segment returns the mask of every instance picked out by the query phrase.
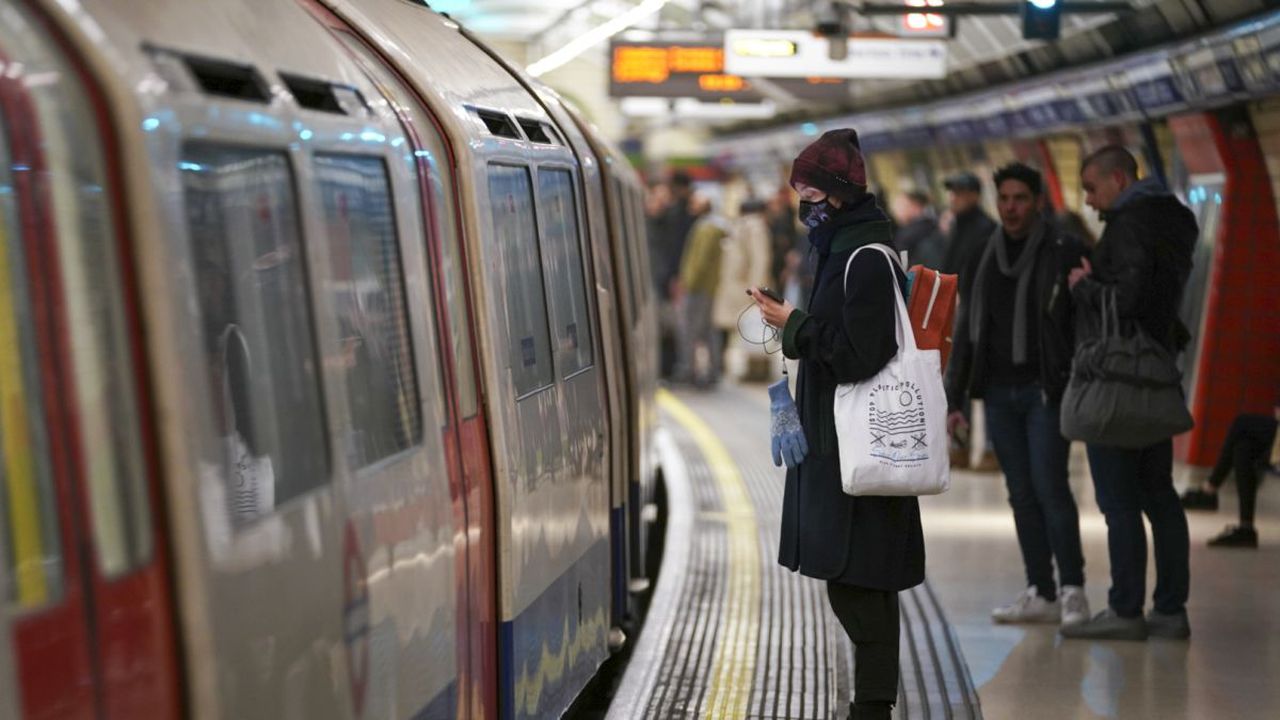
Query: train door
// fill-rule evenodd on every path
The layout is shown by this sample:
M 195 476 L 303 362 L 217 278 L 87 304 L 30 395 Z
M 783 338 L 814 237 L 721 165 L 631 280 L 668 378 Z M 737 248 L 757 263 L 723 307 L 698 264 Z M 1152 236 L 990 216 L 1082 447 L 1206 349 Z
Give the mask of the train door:
M 430 268 L 440 362 L 446 378 L 447 422 L 443 430 L 451 480 L 452 510 L 462 556 L 456 566 L 458 690 L 459 717 L 490 718 L 497 716 L 497 624 L 493 503 L 488 443 L 478 375 L 462 240 L 447 146 L 429 111 L 392 68 L 340 18 L 315 2 L 301 3 L 343 43 L 383 95 L 390 100 L 411 148 L 425 224 L 425 250 Z
M 1185 352 L 1179 355 L 1179 364 L 1183 372 L 1184 392 L 1192 398 L 1198 381 L 1199 361 L 1205 338 L 1205 307 L 1208 302 L 1215 250 L 1226 180 L 1225 173 L 1191 174 L 1187 179 L 1185 188 L 1180 188 L 1184 200 L 1195 214 L 1200 231 L 1193 254 L 1191 271 L 1184 289 L 1180 311 L 1180 319 L 1193 336 Z
M 0 682 L 18 686 L 5 700 L 27 717 L 172 718 L 179 711 L 164 543 L 152 509 L 157 506 L 155 466 L 146 441 L 150 422 L 139 355 L 114 144 L 102 98 L 45 25 L 26 9 L 2 3 L 5 21 L 0 27 L 0 313 L 0 532 L 7 550 L 0 558 L 0 624 L 8 642 L 0 646 Z

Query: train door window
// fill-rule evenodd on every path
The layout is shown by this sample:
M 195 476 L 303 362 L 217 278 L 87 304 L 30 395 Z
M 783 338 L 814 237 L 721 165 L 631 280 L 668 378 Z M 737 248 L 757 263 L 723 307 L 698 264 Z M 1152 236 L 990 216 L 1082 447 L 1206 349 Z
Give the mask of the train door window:
M 539 248 L 531 178 L 528 168 L 498 165 L 490 165 L 488 181 L 494 229 L 498 242 L 507 300 L 509 359 L 516 395 L 521 397 L 552 384 L 554 380 L 547 316 L 547 305 L 543 281 L 542 258 Z
M 633 280 L 639 289 L 640 304 L 643 305 L 648 302 L 653 282 L 653 274 L 649 257 L 646 251 L 647 245 L 652 239 L 648 237 L 646 217 L 644 213 L 643 197 L 636 190 L 629 190 L 631 213 L 629 220 L 632 230 L 632 236 L 628 251 L 632 260 Z
M 425 173 L 430 195 L 430 207 L 423 222 L 438 241 L 440 265 L 444 294 L 444 310 L 447 316 L 459 411 L 462 417 L 472 417 L 478 410 L 478 394 L 472 353 L 469 338 L 466 291 L 457 216 L 452 200 L 453 186 L 447 168 L 439 164 L 448 154 L 441 138 L 431 127 L 407 128 L 416 131 L 415 144 L 421 146 L 414 153 L 418 172 Z M 383 62 L 372 55 L 363 41 L 339 29 L 336 34 L 357 57 L 363 68 L 378 82 L 382 92 L 404 108 L 412 108 L 415 118 L 428 118 L 432 115 L 402 80 L 388 70 Z
M 563 376 L 568 376 L 590 366 L 593 358 L 591 326 L 584 275 L 583 253 L 580 239 L 573 176 L 568 170 L 542 168 L 538 171 L 539 195 L 543 212 L 543 238 L 551 301 L 551 311 L 554 318 L 557 362 Z
M 26 277 L 21 230 L 17 212 L 11 160 L 4 139 L 6 135 L 4 117 L 0 115 L 0 518 L 1 580 L 8 577 L 8 583 L 0 583 L 0 605 L 11 605 L 21 610 L 41 607 L 61 597 L 63 572 L 55 496 L 37 371 L 38 365 Z
M 351 420 L 345 450 L 353 468 L 364 467 L 409 448 L 418 441 L 422 423 L 397 234 L 386 167 L 380 158 L 319 154 L 313 159 L 326 219 L 330 274 L 325 285 L 333 303 L 341 346 L 341 356 Z
M 25 59 L 10 64 L 7 77 L 22 85 L 34 116 L 20 134 L 9 128 L 15 141 L 8 152 L 40 148 L 30 161 L 16 163 L 14 174 L 25 173 L 34 181 L 25 190 L 36 195 L 34 204 L 24 207 L 42 233 L 41 248 L 57 258 L 59 290 L 57 313 L 65 323 L 67 358 L 60 366 L 67 407 L 74 408 L 74 429 L 80 452 L 74 468 L 87 493 L 86 522 L 98 568 L 105 578 L 115 578 L 143 566 L 151 559 L 154 541 L 134 363 L 121 260 L 111 193 L 107 192 L 108 165 L 101 147 L 93 141 L 100 133 L 88 94 L 56 44 L 31 31 L 25 21 L 13 15 L 0 24 L 0 42 Z M 17 194 L 21 201 L 24 183 L 18 182 Z
M 229 514 L 234 524 L 243 524 L 265 515 L 287 501 L 327 483 L 329 473 L 317 361 L 291 168 L 284 153 L 193 142 L 185 147 L 180 165 L 202 323 L 203 350 L 209 373 L 209 390 L 223 453 L 222 464 Z
M 616 254 L 615 261 L 621 265 L 625 274 L 624 281 L 628 287 L 628 295 L 630 302 L 630 312 L 628 316 L 628 326 L 634 325 L 639 313 L 639 289 L 635 283 L 634 255 L 630 248 L 633 241 L 631 223 L 631 200 L 623 184 L 615 178 L 612 183 L 614 195 L 617 199 L 614 224 L 618 234 L 621 252 Z

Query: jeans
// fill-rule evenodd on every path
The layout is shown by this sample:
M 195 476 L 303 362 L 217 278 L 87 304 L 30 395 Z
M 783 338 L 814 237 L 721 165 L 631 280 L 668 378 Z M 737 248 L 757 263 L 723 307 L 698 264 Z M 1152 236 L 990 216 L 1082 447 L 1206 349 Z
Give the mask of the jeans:
M 1257 495 L 1263 468 L 1267 462 L 1269 453 L 1277 431 L 1277 420 L 1274 416 L 1242 414 L 1236 417 L 1208 482 L 1219 489 L 1234 469 L 1240 500 L 1239 513 L 1241 525 L 1252 526 L 1254 521 Z
M 855 647 L 854 670 L 854 705 L 857 716 L 872 718 L 881 716 L 887 720 L 898 696 L 899 662 L 899 602 L 897 592 L 877 590 L 828 581 L 827 585 L 829 601 L 834 613 Z
M 984 396 L 988 432 L 1006 479 L 1009 503 L 1013 511 L 1017 536 L 1024 562 L 1028 585 L 1036 588 L 1039 595 L 1052 602 L 1056 597 L 1052 560 L 1056 559 L 1061 585 L 1084 586 L 1084 564 L 1076 503 L 1068 482 L 1069 443 L 1060 433 L 1058 405 L 1047 403 L 1040 384 L 1022 384 L 989 386 Z
M 1098 504 L 1107 522 L 1112 584 L 1109 594 L 1109 605 L 1120 617 L 1139 617 L 1144 605 L 1147 556 L 1146 536 L 1142 516 L 1146 515 L 1152 527 L 1157 583 L 1153 595 L 1154 607 L 1159 613 L 1174 614 L 1183 612 L 1189 593 L 1189 535 L 1186 517 L 1172 480 L 1172 440 L 1168 440 L 1137 450 L 1089 445 L 1087 449 Z

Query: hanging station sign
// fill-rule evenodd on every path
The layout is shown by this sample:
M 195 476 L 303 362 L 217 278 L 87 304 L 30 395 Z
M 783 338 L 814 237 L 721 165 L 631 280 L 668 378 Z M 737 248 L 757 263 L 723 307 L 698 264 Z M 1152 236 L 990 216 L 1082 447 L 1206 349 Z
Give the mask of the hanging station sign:
M 691 98 L 704 102 L 729 101 L 752 103 L 770 99 L 771 91 L 781 92 L 797 100 L 836 101 L 847 98 L 849 94 L 848 82 L 844 79 L 816 77 L 805 75 L 763 79 L 759 82 L 726 71 L 724 43 L 718 40 L 712 41 L 666 42 L 613 41 L 610 50 L 611 63 L 609 91 L 610 97 Z
M 724 65 L 727 72 L 745 77 L 810 77 L 884 79 L 940 79 L 946 76 L 947 54 L 945 41 L 851 37 L 847 39 L 847 51 L 835 53 L 842 59 L 832 59 L 832 40 L 806 31 L 730 30 L 725 34 Z

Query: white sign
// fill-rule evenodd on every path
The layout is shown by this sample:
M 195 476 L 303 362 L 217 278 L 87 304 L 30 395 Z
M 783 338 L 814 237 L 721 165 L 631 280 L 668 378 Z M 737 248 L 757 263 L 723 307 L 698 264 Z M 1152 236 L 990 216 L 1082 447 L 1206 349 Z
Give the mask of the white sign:
M 943 40 L 908 40 L 849 37 L 847 56 L 839 61 L 830 59 L 830 38 L 803 31 L 727 30 L 725 38 L 725 73 L 748 77 L 785 77 L 938 79 L 946 77 L 946 46 Z

